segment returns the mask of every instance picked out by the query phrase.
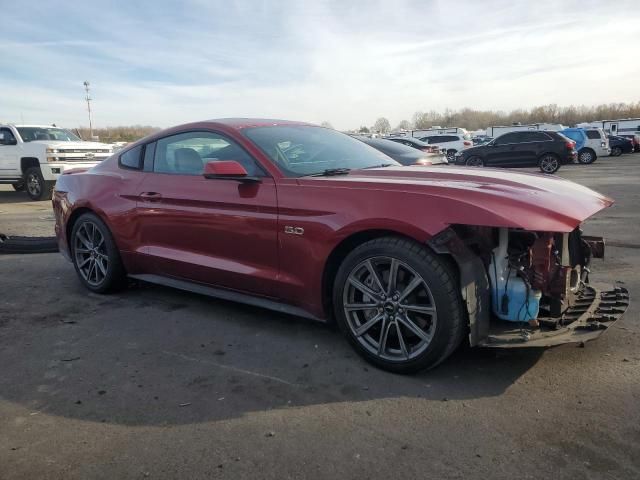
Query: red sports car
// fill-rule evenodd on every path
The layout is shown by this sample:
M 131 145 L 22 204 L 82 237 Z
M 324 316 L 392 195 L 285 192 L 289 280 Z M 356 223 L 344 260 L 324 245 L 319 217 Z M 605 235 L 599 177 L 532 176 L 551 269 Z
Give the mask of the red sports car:
M 83 284 L 93 292 L 108 292 L 125 285 L 128 277 L 325 321 L 335 320 L 356 350 L 370 362 L 391 371 L 408 372 L 435 366 L 449 356 L 466 337 L 471 346 L 545 346 L 595 338 L 621 316 L 628 304 L 628 293 L 622 288 L 600 290 L 588 283 L 590 259 L 603 256 L 603 239 L 582 236 L 580 222 L 611 204 L 612 200 L 582 186 L 556 178 L 495 169 L 467 169 L 459 167 L 402 167 L 384 154 L 345 134 L 309 124 L 276 120 L 226 119 L 187 124 L 160 132 L 130 145 L 92 169 L 67 172 L 57 181 L 53 200 L 60 251 L 71 260 Z

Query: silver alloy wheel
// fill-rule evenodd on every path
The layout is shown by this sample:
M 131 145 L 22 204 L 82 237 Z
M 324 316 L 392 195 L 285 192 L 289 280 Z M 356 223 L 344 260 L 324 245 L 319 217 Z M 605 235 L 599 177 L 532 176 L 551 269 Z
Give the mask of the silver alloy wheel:
M 450 150 L 446 152 L 446 157 L 449 162 L 454 162 L 455 160 L 455 156 L 456 152 L 452 150 Z
M 579 154 L 579 159 L 580 163 L 587 164 L 591 163 L 593 158 L 593 154 L 589 151 L 584 151 Z
M 36 197 L 40 196 L 43 187 L 37 174 L 33 173 L 29 173 L 26 180 L 26 186 L 28 191 L 30 195 Z
M 98 228 L 94 223 L 86 221 L 77 231 L 74 240 L 74 249 L 75 261 L 79 271 L 83 278 L 92 286 L 98 286 L 103 282 L 107 274 L 109 262 L 104 237 Z
M 554 173 L 559 167 L 558 159 L 555 156 L 549 155 L 542 158 L 540 163 L 540 167 L 543 172 L 548 173 Z
M 407 264 L 393 257 L 381 256 L 366 259 L 357 265 L 349 274 L 343 292 L 343 307 L 348 326 L 356 340 L 367 350 L 381 359 L 393 361 L 408 361 L 422 354 L 429 346 L 433 338 L 437 322 L 436 306 L 430 290 L 422 276 Z

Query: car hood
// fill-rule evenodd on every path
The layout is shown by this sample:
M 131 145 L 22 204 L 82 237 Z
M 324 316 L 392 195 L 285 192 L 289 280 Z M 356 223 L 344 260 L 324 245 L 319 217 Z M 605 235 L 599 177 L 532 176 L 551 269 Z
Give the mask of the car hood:
M 62 141 L 40 140 L 35 140 L 28 143 L 33 144 L 40 144 L 44 145 L 49 148 L 68 149 L 86 150 L 103 149 L 112 149 L 111 145 L 98 142 L 80 141 Z
M 425 212 L 443 224 L 461 224 L 519 228 L 536 231 L 570 232 L 583 221 L 597 212 L 613 204 L 613 200 L 582 185 L 550 175 L 522 173 L 517 173 L 512 170 L 447 166 L 423 167 L 391 167 L 351 171 L 348 175 L 317 178 L 336 183 L 343 187 L 347 184 L 360 184 L 362 188 L 401 192 L 405 195 L 419 195 L 425 202 Z

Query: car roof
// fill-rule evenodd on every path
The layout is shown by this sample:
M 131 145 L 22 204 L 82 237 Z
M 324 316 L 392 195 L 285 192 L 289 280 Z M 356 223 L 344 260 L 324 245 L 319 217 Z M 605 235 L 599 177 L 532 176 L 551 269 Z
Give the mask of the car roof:
M 223 125 L 240 130 L 246 128 L 272 126 L 290 125 L 311 126 L 318 126 L 307 122 L 276 119 L 256 118 L 222 118 L 218 119 L 211 119 L 200 123 L 207 123 L 219 125 Z
M 0 126 L 5 127 L 12 126 L 16 128 L 55 128 L 66 129 L 63 127 L 59 127 L 51 125 L 37 125 L 9 124 L 0 124 Z

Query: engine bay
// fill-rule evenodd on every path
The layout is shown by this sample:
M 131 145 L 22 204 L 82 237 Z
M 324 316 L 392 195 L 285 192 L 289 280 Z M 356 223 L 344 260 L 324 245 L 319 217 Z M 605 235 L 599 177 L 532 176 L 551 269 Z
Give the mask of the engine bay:
M 450 254 L 458 265 L 463 293 L 469 315 L 471 344 L 491 346 L 541 346 L 589 340 L 597 336 L 624 313 L 629 303 L 628 293 L 624 287 L 596 287 L 589 283 L 592 259 L 604 258 L 604 238 L 585 236 L 579 227 L 568 233 L 530 231 L 514 229 L 455 225 L 435 238 L 429 243 L 437 252 Z

